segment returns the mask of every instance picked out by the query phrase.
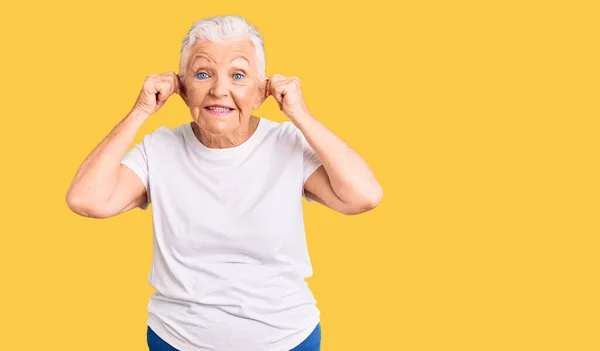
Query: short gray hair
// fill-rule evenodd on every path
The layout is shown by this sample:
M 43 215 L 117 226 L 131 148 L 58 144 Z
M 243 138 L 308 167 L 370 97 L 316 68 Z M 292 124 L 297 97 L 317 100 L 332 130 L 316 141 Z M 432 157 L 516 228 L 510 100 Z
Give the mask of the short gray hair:
M 239 16 L 216 16 L 199 20 L 193 24 L 191 28 L 183 40 L 181 49 L 180 66 L 180 76 L 183 77 L 185 72 L 186 66 L 187 51 L 193 44 L 201 40 L 206 40 L 219 42 L 235 38 L 247 38 L 252 42 L 255 47 L 259 78 L 266 78 L 266 63 L 263 38 L 256 27 L 246 22 L 244 18 Z

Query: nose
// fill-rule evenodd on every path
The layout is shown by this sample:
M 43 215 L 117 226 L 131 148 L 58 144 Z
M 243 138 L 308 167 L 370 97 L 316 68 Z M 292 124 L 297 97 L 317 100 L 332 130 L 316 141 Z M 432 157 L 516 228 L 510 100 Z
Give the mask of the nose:
M 213 81 L 213 85 L 212 85 L 210 90 L 210 94 L 216 97 L 220 97 L 227 96 L 229 92 L 229 83 L 225 76 L 219 75 Z

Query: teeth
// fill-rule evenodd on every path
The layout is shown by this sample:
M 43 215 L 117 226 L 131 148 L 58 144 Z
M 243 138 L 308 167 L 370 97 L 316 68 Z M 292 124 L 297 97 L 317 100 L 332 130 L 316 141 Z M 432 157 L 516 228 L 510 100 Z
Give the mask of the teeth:
M 214 111 L 223 112 L 227 112 L 231 110 L 229 108 L 215 107 L 209 107 L 207 108 Z

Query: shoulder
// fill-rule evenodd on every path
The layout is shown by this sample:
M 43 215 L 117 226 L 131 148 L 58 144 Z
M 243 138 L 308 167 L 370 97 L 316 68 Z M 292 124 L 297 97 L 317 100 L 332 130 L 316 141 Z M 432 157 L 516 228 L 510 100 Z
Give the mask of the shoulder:
M 307 144 L 301 131 L 290 121 L 276 122 L 266 119 L 262 119 L 264 120 L 260 123 L 265 122 L 266 126 L 262 126 L 267 130 L 265 136 L 261 143 L 271 146 L 266 148 L 272 152 L 273 152 L 290 156 L 295 155 L 302 155 L 306 148 Z
M 162 126 L 144 135 L 143 139 L 143 143 L 148 147 L 162 147 L 166 145 L 173 145 L 179 142 L 185 142 L 185 129 L 184 131 L 185 124 L 174 127 Z
M 262 117 L 262 123 L 266 123 L 267 135 L 276 138 L 280 142 L 290 142 L 297 143 L 302 135 L 299 129 L 290 121 L 279 122 L 273 121 Z

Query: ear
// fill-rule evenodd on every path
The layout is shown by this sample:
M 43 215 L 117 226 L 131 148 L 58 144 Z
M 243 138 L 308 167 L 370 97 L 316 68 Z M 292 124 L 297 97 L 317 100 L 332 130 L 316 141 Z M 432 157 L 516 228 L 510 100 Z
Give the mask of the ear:
M 189 102 L 187 94 L 187 91 L 184 83 L 184 79 L 182 79 L 180 74 L 178 74 L 180 89 L 180 95 L 183 100 L 188 107 L 189 107 Z
M 268 78 L 264 78 L 259 84 L 259 87 L 253 105 L 253 110 L 256 110 L 262 105 L 269 95 L 268 88 Z

